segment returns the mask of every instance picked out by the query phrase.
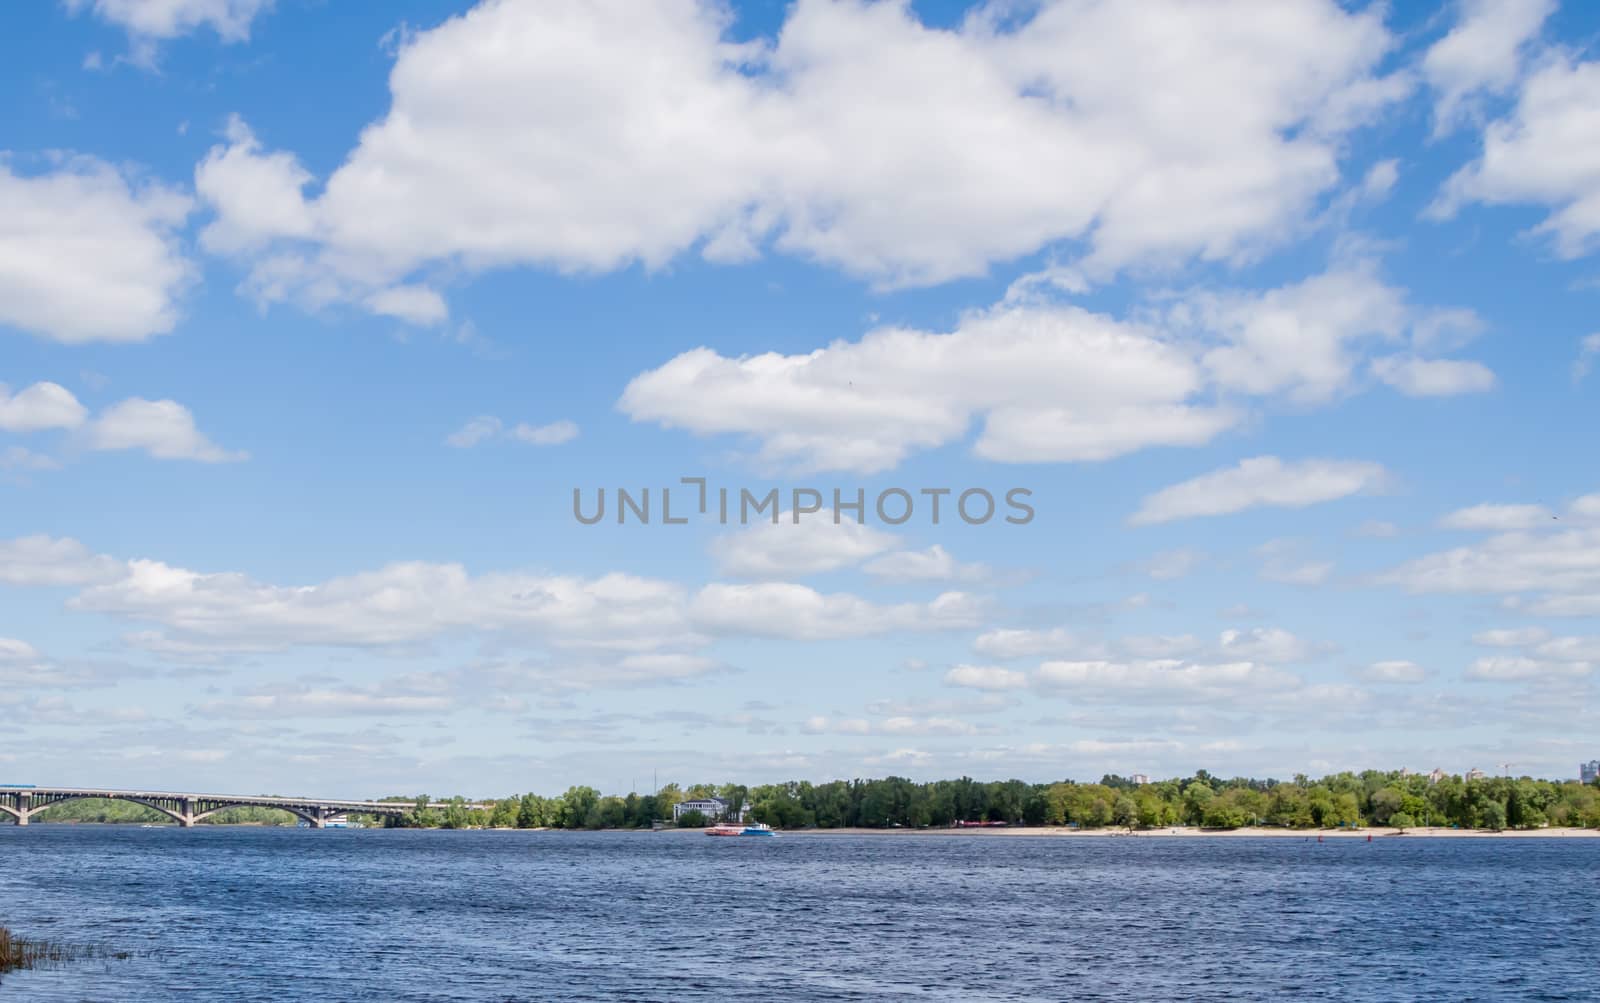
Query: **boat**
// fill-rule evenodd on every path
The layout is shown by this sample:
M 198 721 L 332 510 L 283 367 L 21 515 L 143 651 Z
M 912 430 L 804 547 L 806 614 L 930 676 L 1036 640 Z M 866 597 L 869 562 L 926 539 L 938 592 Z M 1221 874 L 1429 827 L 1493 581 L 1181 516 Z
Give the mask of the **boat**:
M 759 837 L 773 837 L 777 835 L 771 827 L 762 823 L 729 823 L 723 822 L 706 829 L 705 834 L 709 836 L 732 837 L 754 836 Z

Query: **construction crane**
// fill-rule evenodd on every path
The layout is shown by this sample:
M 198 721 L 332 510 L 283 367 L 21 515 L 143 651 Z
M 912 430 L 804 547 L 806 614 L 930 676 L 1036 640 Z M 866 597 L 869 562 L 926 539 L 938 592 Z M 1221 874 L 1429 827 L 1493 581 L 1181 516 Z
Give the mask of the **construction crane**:
M 1509 771 L 1515 764 L 1504 763 L 1498 764 L 1502 769 L 1505 777 L 1509 778 Z

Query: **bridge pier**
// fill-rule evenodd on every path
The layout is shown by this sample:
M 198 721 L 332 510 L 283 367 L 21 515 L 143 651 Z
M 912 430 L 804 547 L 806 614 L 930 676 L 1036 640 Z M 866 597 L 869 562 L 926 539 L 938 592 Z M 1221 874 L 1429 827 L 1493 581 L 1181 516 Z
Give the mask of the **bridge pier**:
M 22 826 L 28 825 L 32 810 L 30 806 L 31 802 L 31 795 L 25 792 L 19 794 L 16 799 L 17 825 Z
M 181 803 L 181 809 L 178 815 L 177 820 L 180 827 L 186 828 L 193 827 L 195 823 L 196 807 L 194 798 L 185 798 Z

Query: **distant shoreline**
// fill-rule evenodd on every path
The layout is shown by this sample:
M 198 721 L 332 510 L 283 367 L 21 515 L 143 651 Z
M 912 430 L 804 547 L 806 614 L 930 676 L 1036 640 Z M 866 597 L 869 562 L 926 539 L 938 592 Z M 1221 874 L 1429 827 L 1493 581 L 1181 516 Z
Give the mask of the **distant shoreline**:
M 1094 829 L 1048 826 L 1007 826 L 1003 827 L 917 828 L 844 828 L 779 830 L 783 836 L 818 837 L 868 835 L 873 836 L 929 836 L 1119 838 L 1238 838 L 1245 837 L 1362 839 L 1368 836 L 1375 838 L 1600 838 L 1600 830 L 1571 827 L 1553 827 L 1525 830 L 1472 830 L 1441 827 L 1415 827 L 1403 830 L 1386 827 L 1327 829 L 1290 829 L 1266 827 L 1244 827 L 1236 829 L 1208 829 L 1196 827 L 1161 827 L 1149 829 L 1102 828 Z M 697 834 L 704 830 L 692 828 L 656 830 L 662 832 Z
M 1243 827 L 1235 829 L 1210 829 L 1195 827 L 1163 827 L 1133 830 L 1114 828 L 1089 829 L 1047 826 L 992 827 L 908 829 L 882 829 L 858 828 L 783 830 L 783 834 L 805 836 L 860 835 L 1014 836 L 1089 838 L 1202 838 L 1206 837 L 1237 838 L 1241 837 L 1362 839 L 1370 835 L 1374 838 L 1599 838 L 1600 829 L 1558 827 L 1524 830 L 1473 830 L 1438 827 L 1418 827 L 1402 830 L 1386 827 L 1327 829 L 1290 829 L 1266 827 Z

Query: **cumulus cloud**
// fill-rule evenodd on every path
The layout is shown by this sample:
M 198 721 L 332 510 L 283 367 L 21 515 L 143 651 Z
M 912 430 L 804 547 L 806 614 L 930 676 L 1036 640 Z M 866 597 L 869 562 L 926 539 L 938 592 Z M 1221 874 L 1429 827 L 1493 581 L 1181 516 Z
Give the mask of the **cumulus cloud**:
M 896 551 L 871 560 L 863 566 L 863 571 L 873 577 L 892 582 L 983 582 L 991 578 L 993 573 L 989 566 L 976 562 L 959 562 L 943 546 L 935 544 L 924 550 L 912 551 Z
M 732 16 L 722 5 L 684 0 L 649 5 L 567 0 L 536 4 L 488 2 L 402 42 L 390 80 L 391 104 L 313 200 L 283 218 L 312 217 L 309 237 L 225 197 L 208 198 L 236 245 L 253 228 L 282 249 L 255 262 L 315 259 L 356 289 L 384 288 L 428 267 L 527 264 L 571 272 L 662 265 L 689 251 L 720 261 L 754 258 L 772 247 L 887 285 L 926 284 L 974 274 L 1062 240 L 1084 240 L 1087 272 L 1102 274 L 1145 261 L 1242 260 L 1302 224 L 1318 196 L 1339 183 L 1342 140 L 1409 85 L 1375 69 L 1392 42 L 1377 11 L 1350 12 L 1327 0 L 1284 2 L 1267 18 L 1243 0 L 1202 8 L 1170 0 L 1136 7 L 1090 0 L 1047 4 L 1018 19 L 999 6 L 980 8 L 953 30 L 925 26 L 910 5 L 805 1 L 790 9 L 776 38 L 731 41 Z M 269 172 L 272 196 L 301 195 L 303 170 L 291 159 Z M 207 161 L 272 158 L 237 133 Z M 1135 62 L 1176 87 L 1128 87 L 1125 68 Z
M 455 708 L 454 696 L 435 687 L 419 687 L 402 679 L 398 684 L 367 687 L 334 687 L 303 685 L 283 685 L 260 687 L 236 696 L 203 701 L 194 707 L 195 712 L 212 718 L 231 719 L 285 719 L 301 717 L 329 717 L 386 716 L 446 713 Z
M 38 382 L 12 395 L 4 384 L 0 384 L 0 429 L 15 432 L 29 432 L 50 429 L 71 429 L 83 424 L 88 412 L 72 393 L 59 385 L 51 382 Z
M 1025 688 L 1029 681 L 1027 674 L 1020 671 L 993 666 L 979 666 L 960 664 L 949 669 L 944 677 L 944 682 L 949 685 L 981 690 L 1004 690 Z
M 1544 527 L 1552 518 L 1552 514 L 1544 506 L 1525 504 L 1495 504 L 1485 503 L 1454 511 L 1443 517 L 1439 524 L 1441 528 L 1457 530 L 1486 531 L 1500 531 L 1523 530 Z
M 1378 379 L 1406 395 L 1414 397 L 1431 397 L 1448 396 L 1491 390 L 1497 383 L 1493 372 L 1479 362 L 1448 359 L 1428 359 L 1406 356 L 1392 356 L 1375 359 L 1372 364 L 1373 373 Z
M 1571 259 L 1592 252 L 1600 235 L 1600 71 L 1600 61 L 1575 62 L 1565 55 L 1554 55 L 1524 80 L 1513 113 L 1488 125 L 1483 132 L 1483 155 L 1451 177 L 1428 212 L 1433 218 L 1449 218 L 1467 203 L 1546 206 L 1551 212 L 1533 231 L 1550 239 L 1557 256 Z
M 1467 670 L 1465 676 L 1468 680 L 1494 682 L 1545 682 L 1585 677 L 1591 673 L 1591 667 L 1588 663 L 1539 659 L 1519 656 L 1496 655 L 1476 659 Z
M 1278 669 L 1245 661 L 1213 664 L 1168 660 L 1125 662 L 1093 660 L 1089 661 L 1047 661 L 1040 665 L 1033 677 L 1034 686 L 1044 690 L 1069 691 L 1081 699 L 1103 702 L 1114 699 L 1154 698 L 1170 702 L 1200 699 L 1216 700 L 1265 691 L 1292 689 L 1301 685 L 1298 677 Z
M 1389 477 L 1382 465 L 1367 462 L 1318 459 L 1286 462 L 1272 455 L 1241 460 L 1238 464 L 1168 487 L 1146 497 L 1129 521 L 1133 525 L 1146 525 L 1196 517 L 1230 514 L 1258 507 L 1298 508 L 1383 489 Z
M 981 655 L 1002 659 L 1013 659 L 1044 655 L 1060 655 L 1071 651 L 1081 642 L 1062 627 L 1046 630 L 1016 629 L 993 629 L 982 634 L 974 641 L 974 650 Z
M 829 519 L 807 518 L 796 520 L 791 512 L 784 512 L 776 523 L 759 523 L 715 539 L 710 546 L 710 552 L 722 574 L 735 578 L 777 579 L 823 573 L 857 565 L 894 547 L 899 539 L 893 535 L 848 519 L 835 523 Z
M 1253 628 L 1246 630 L 1232 629 L 1222 632 L 1219 639 L 1218 650 L 1221 656 L 1231 661 L 1245 660 L 1273 664 L 1303 661 L 1313 654 L 1312 646 L 1283 628 Z
M 107 555 L 94 553 L 79 541 L 68 538 L 54 538 L 43 535 L 33 535 L 7 540 L 0 540 L 0 582 L 11 585 L 44 587 L 84 585 L 115 579 L 123 573 L 123 563 Z
M 172 400 L 153 401 L 140 398 L 130 398 L 108 408 L 85 428 L 85 440 L 89 448 L 97 450 L 141 449 L 158 459 L 192 460 L 209 463 L 237 461 L 247 458 L 247 453 L 226 450 L 214 444 L 198 430 L 192 414 L 186 407 Z
M 1198 291 L 1160 310 L 1140 309 L 1130 321 L 1036 298 L 969 313 L 946 334 L 890 326 L 871 331 L 855 342 L 838 341 L 806 354 L 727 357 L 702 346 L 632 379 L 618 404 L 630 417 L 705 435 L 732 434 L 755 440 L 754 461 L 764 466 L 871 473 L 891 468 L 911 454 L 962 441 L 977 423 L 976 456 L 1002 462 L 1099 461 L 1156 446 L 1195 446 L 1209 442 L 1244 418 L 1238 395 L 1324 404 L 1348 388 L 1368 346 L 1409 340 L 1415 352 L 1426 351 L 1444 329 L 1476 329 L 1471 313 L 1416 308 L 1364 266 L 1344 268 L 1270 291 L 1222 294 Z M 1443 392 L 1440 382 L 1424 384 L 1430 392 Z
M 77 541 L 30 537 L 0 543 L 0 581 L 18 585 L 79 585 L 68 608 L 154 623 L 165 630 L 138 635 L 137 644 L 149 650 L 181 652 L 188 660 L 228 652 L 276 652 L 304 646 L 387 648 L 416 646 L 466 632 L 494 636 L 500 643 L 549 647 L 560 654 L 533 668 L 554 678 L 575 672 L 625 679 L 683 677 L 722 668 L 695 652 L 714 635 L 820 639 L 973 628 L 987 609 L 981 598 L 950 591 L 923 603 L 878 604 L 849 594 L 825 594 L 796 584 L 708 585 L 692 595 L 680 584 L 616 573 L 587 578 L 511 571 L 474 575 L 458 564 L 402 562 L 313 584 L 276 585 L 233 572 L 199 572 L 148 559 L 120 560 L 94 554 Z
M 1501 594 L 1507 607 L 1535 615 L 1564 616 L 1600 616 L 1600 525 L 1584 525 L 1587 496 L 1568 507 L 1578 525 L 1556 520 L 1540 521 L 1545 530 L 1527 529 L 1493 533 L 1477 543 L 1428 554 L 1406 562 L 1378 576 L 1377 581 L 1420 593 Z M 1492 529 L 1497 523 L 1486 516 L 1480 524 Z M 1517 515 L 1513 513 L 1509 524 L 1517 525 Z
M 1392 684 L 1408 684 L 1424 682 L 1428 674 L 1422 666 L 1408 660 L 1385 660 L 1372 663 L 1357 672 L 1358 677 L 1368 682 Z
M 79 156 L 38 174 L 17 174 L 11 161 L 0 158 L 0 323 L 61 343 L 136 342 L 170 331 L 178 318 L 177 298 L 192 277 L 193 267 L 184 256 L 175 233 L 190 213 L 190 199 L 156 184 L 132 182 L 107 163 Z
M 745 585 L 709 584 L 696 593 L 689 612 L 695 625 L 709 632 L 803 640 L 861 637 L 911 631 L 931 631 L 970 628 L 978 623 L 984 605 L 980 599 L 962 592 L 947 592 L 926 603 L 878 604 L 847 593 L 825 594 L 802 585 L 787 583 L 766 583 Z
M 1478 113 L 1477 100 L 1486 94 L 1504 93 L 1517 82 L 1528 47 L 1557 5 L 1555 0 L 1459 0 L 1456 5 L 1457 21 L 1448 34 L 1430 47 L 1421 62 L 1422 75 L 1436 95 L 1434 134 L 1442 134 Z
M 967 316 L 956 331 L 944 335 L 890 327 L 804 355 L 767 354 L 733 360 L 701 347 L 631 380 L 619 404 L 630 417 L 705 434 L 743 434 L 759 439 L 758 462 L 810 470 L 882 471 L 896 465 L 910 453 L 958 441 L 980 415 L 985 421 L 974 451 L 985 458 L 1014 461 L 1099 460 L 1155 444 L 1193 445 L 1205 442 L 1236 420 L 1230 412 L 1191 400 L 1203 390 L 1202 374 L 1194 361 L 1146 329 L 1067 306 L 999 309 Z
M 238 41 L 248 38 L 249 27 L 255 17 L 272 6 L 274 0 L 65 0 L 68 9 L 75 13 L 87 9 L 103 20 L 119 25 L 135 35 L 153 39 L 169 39 L 186 34 L 202 26 L 210 26 L 224 41 Z
M 1549 635 L 1546 629 L 1538 627 L 1525 628 L 1499 628 L 1478 632 L 1472 635 L 1473 643 L 1484 646 L 1495 647 L 1518 647 L 1536 644 L 1547 639 Z
M 312 585 L 282 586 L 259 582 L 239 573 L 202 573 L 147 559 L 135 559 L 116 579 L 88 586 L 68 602 L 71 608 L 157 622 L 184 639 L 206 642 L 215 647 L 276 650 L 302 645 L 377 647 L 415 644 L 461 629 L 525 634 L 571 645 L 621 650 L 652 650 L 659 646 L 692 642 L 693 636 L 684 620 L 684 597 L 680 586 L 618 574 L 590 578 L 504 573 L 471 576 L 461 565 L 404 562 Z

